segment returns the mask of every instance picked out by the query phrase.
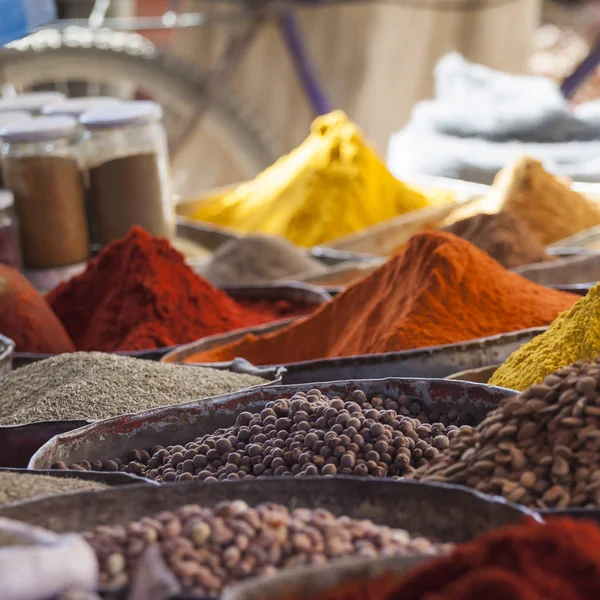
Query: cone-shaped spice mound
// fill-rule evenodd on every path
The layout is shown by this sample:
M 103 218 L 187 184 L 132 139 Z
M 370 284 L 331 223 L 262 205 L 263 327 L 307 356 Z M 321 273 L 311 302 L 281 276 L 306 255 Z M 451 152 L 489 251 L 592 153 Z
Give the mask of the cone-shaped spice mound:
M 525 390 L 528 386 L 541 382 L 549 373 L 583 359 L 592 359 L 600 354 L 600 283 L 592 289 L 568 311 L 559 315 L 546 331 L 518 349 L 498 368 L 490 380 L 490 384 L 517 390 Z
M 509 213 L 525 221 L 537 239 L 544 245 L 548 245 L 573 235 L 584 229 L 600 224 L 600 211 L 597 206 L 581 194 L 571 189 L 568 184 L 545 171 L 541 163 L 531 158 L 524 156 L 519 158 L 510 166 L 499 173 L 494 182 L 493 194 L 498 195 L 502 211 Z
M 47 299 L 67 330 L 79 350 L 95 350 L 108 351 L 141 349 L 186 343 L 207 336 L 272 321 L 292 314 L 282 315 L 277 306 L 263 302 L 251 307 L 243 306 L 199 276 L 185 262 L 184 257 L 171 246 L 168 240 L 151 236 L 141 228 L 134 226 L 125 237 L 110 244 L 102 250 L 96 259 L 90 261 L 85 272 L 60 285 L 49 294 Z
M 468 242 L 448 233 L 432 232 L 413 237 L 403 254 L 395 256 L 379 269 L 352 286 L 309 318 L 274 333 L 259 337 L 249 336 L 238 342 L 189 357 L 189 362 L 222 361 L 241 356 L 256 364 L 284 363 L 321 358 L 393 351 L 447 344 L 549 324 L 562 311 L 571 307 L 579 296 L 548 289 L 507 271 L 485 253 Z
M 548 375 L 541 384 L 535 384 L 519 395 L 505 400 L 473 431 L 460 433 L 434 463 L 417 472 L 415 476 L 421 479 L 468 485 L 486 493 L 503 495 L 509 500 L 533 507 L 545 508 L 584 507 L 600 507 L 600 356 L 593 361 L 581 361 Z
M 75 348 L 72 341 L 44 298 L 29 282 L 26 278 L 17 271 L 6 265 L 0 264 L 0 334 L 7 336 L 15 342 L 16 350 L 21 352 L 42 353 L 56 353 L 73 352 Z

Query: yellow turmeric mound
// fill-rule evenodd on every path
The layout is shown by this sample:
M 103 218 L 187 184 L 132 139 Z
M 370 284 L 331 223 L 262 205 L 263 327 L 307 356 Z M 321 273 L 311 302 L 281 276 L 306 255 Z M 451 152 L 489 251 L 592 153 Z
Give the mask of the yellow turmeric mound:
M 596 205 L 581 194 L 572 190 L 568 183 L 545 171 L 540 162 L 528 157 L 524 156 L 519 158 L 510 166 L 499 173 L 494 182 L 492 194 L 497 194 L 502 211 L 507 212 L 525 221 L 536 237 L 542 244 L 549 245 L 600 223 L 600 211 Z
M 313 246 L 333 240 L 410 211 L 427 207 L 430 203 L 426 196 L 396 180 L 371 147 L 365 142 L 359 129 L 339 110 L 314 120 L 309 137 L 297 148 L 250 181 L 219 197 L 209 199 L 192 215 L 196 219 L 250 233 L 265 233 L 283 236 L 300 246 Z
M 562 313 L 553 321 L 548 330 L 514 352 L 494 374 L 488 383 L 521 391 L 534 384 L 542 382 L 547 375 L 561 368 L 582 359 L 592 359 L 600 354 L 600 283 L 593 288 L 569 310 Z

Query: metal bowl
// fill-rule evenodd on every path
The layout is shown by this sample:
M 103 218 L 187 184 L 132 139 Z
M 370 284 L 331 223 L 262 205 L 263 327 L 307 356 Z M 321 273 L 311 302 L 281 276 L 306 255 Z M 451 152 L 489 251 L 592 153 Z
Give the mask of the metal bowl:
M 19 468 L 26 467 L 34 453 L 42 446 L 55 436 L 92 424 L 94 421 L 82 420 L 55 420 L 53 421 L 40 421 L 35 423 L 12 426 L 0 426 L 0 467 L 9 468 Z M 265 379 L 269 382 L 259 387 L 281 384 L 281 368 L 256 367 L 240 358 L 225 367 L 217 366 L 210 367 L 225 370 L 229 370 L 235 373 L 254 375 Z
M 13 367 L 14 343 L 12 340 L 0 334 L 0 376 L 4 375 L 11 371 Z
M 453 344 L 406 351 L 305 361 L 285 364 L 282 383 L 286 385 L 307 383 L 319 381 L 333 381 L 353 379 L 378 379 L 388 377 L 412 377 L 441 378 L 466 369 L 473 369 L 502 363 L 515 351 L 538 335 L 546 331 L 546 327 L 529 329 Z M 162 360 L 166 362 L 183 362 L 191 355 L 232 342 L 244 336 L 241 331 L 219 336 L 214 336 L 180 347 L 164 356 Z M 233 361 L 218 363 L 197 363 L 203 366 L 213 367 L 218 366 L 229 367 Z M 279 329 L 278 324 L 264 329 L 258 333 L 265 333 Z
M 500 364 L 499 364 L 473 369 L 464 370 L 447 376 L 446 379 L 453 380 L 469 381 L 470 382 L 487 384 L 497 369 L 499 368 Z
M 47 528 L 58 533 L 87 531 L 98 525 L 124 525 L 134 520 L 192 503 L 213 507 L 222 501 L 242 499 L 252 506 L 263 502 L 275 502 L 291 507 L 325 508 L 335 514 L 360 519 L 369 519 L 374 522 L 446 542 L 465 542 L 490 529 L 516 522 L 527 516 L 541 520 L 535 512 L 508 502 L 502 498 L 485 495 L 461 486 L 423 482 L 399 481 L 377 478 L 359 478 L 341 476 L 333 478 L 269 478 L 262 480 L 232 482 L 214 485 L 196 482 L 155 486 L 125 486 L 117 489 L 40 499 L 0 508 L 0 516 Z
M 359 582 L 380 577 L 386 572 L 400 575 L 428 561 L 434 560 L 437 556 L 427 555 L 411 555 L 407 556 L 364 558 L 352 557 L 336 561 L 332 564 L 307 566 L 286 569 L 272 575 L 258 577 L 236 583 L 226 588 L 221 596 L 221 600 L 286 600 L 290 598 L 309 598 L 326 594 L 330 597 L 335 597 L 331 592 L 340 585 L 346 585 L 350 582 Z
M 155 487 L 161 485 L 151 480 L 126 473 L 118 472 L 83 471 L 73 470 L 39 470 L 15 468 L 0 468 L 0 473 L 5 472 L 19 473 L 29 475 L 41 475 L 59 478 L 67 478 L 80 479 L 86 481 L 92 481 L 104 484 L 111 487 L 118 486 L 139 484 L 146 485 L 150 484 Z
M 295 304 L 302 304 L 315 308 L 331 300 L 331 295 L 323 288 L 309 284 L 295 282 L 283 283 L 272 283 L 268 282 L 259 285 L 247 284 L 243 285 L 225 286 L 221 289 L 237 301 L 245 301 L 268 300 L 272 301 L 285 300 Z M 169 346 L 171 347 L 156 348 L 133 351 L 118 351 L 113 354 L 151 360 L 157 360 L 183 346 Z M 55 356 L 54 354 L 31 353 L 16 352 L 14 356 L 14 364 L 16 368 Z M 266 325 L 235 330 L 239 332 L 249 333 L 271 325 L 284 326 L 302 317 L 290 317 L 276 320 Z M 218 334 L 225 336 L 229 334 Z
M 241 411 L 260 411 L 270 401 L 284 397 L 289 398 L 299 391 L 308 391 L 316 387 L 329 396 L 340 394 L 346 395 L 359 388 L 368 396 L 380 395 L 395 399 L 404 394 L 420 398 L 428 404 L 447 408 L 459 407 L 470 416 L 474 424 L 480 422 L 488 412 L 496 407 L 499 401 L 514 394 L 512 390 L 491 386 L 479 385 L 466 382 L 431 379 L 391 379 L 342 381 L 330 383 L 314 383 L 297 386 L 265 386 L 233 393 L 204 400 L 144 411 L 134 414 L 112 418 L 55 436 L 35 452 L 28 465 L 31 469 L 47 469 L 60 460 L 68 465 L 84 460 L 106 460 L 123 456 L 130 450 L 148 448 L 157 444 L 167 446 L 189 441 L 201 435 L 213 432 L 220 428 L 232 426 Z

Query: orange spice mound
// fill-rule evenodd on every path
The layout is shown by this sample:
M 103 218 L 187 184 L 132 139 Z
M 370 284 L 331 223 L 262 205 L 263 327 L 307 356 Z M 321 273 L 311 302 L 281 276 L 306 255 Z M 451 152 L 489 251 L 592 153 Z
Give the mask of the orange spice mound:
M 29 282 L 23 275 L 6 265 L 0 264 L 0 333 L 10 338 L 15 342 L 16 350 L 20 352 L 37 353 L 52 353 L 75 352 L 75 347 L 61 323 L 44 298 Z
M 428 232 L 413 237 L 402 254 L 392 257 L 386 264 L 353 285 L 309 317 L 276 332 L 258 337 L 250 335 L 236 342 L 190 356 L 186 362 L 217 362 L 243 357 L 255 364 L 278 364 L 321 358 L 396 351 L 453 343 L 550 324 L 560 312 L 570 308 L 579 298 L 575 295 L 548 289 L 507 270 L 471 243 L 445 232 Z

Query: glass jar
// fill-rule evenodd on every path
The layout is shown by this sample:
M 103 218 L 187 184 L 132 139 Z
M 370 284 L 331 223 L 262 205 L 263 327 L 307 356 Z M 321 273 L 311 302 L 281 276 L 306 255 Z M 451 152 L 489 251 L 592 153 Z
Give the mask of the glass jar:
M 153 235 L 170 237 L 174 235 L 176 221 L 170 174 L 166 134 L 162 122 L 162 108 L 154 102 L 134 101 L 90 110 L 80 117 L 80 122 L 85 128 L 83 147 L 88 174 L 90 203 L 94 231 L 101 245 L 106 244 L 125 235 L 131 226 L 138 225 Z
M 18 270 L 21 268 L 21 260 L 18 228 L 16 216 L 14 210 L 14 195 L 9 191 L 4 189 L 0 189 L 0 263 L 9 265 L 11 267 Z
M 29 120 L 33 118 L 30 113 L 22 111 L 8 111 L 6 112 L 0 112 L 0 129 L 5 126 L 8 126 L 15 123 L 18 123 Z M 1 166 L 0 162 L 0 188 L 4 188 L 3 178 Z
M 58 103 L 66 100 L 66 96 L 63 93 L 55 91 L 50 91 L 46 92 L 33 92 L 0 99 L 0 112 L 17 111 L 24 111 L 29 113 L 34 116 L 39 115 L 41 110 L 45 105 Z
M 25 269 L 47 269 L 76 264 L 86 260 L 89 252 L 89 238 L 85 209 L 82 171 L 77 159 L 79 152 L 75 137 L 78 121 L 69 117 L 39 117 L 0 128 L 0 137 L 2 141 L 2 164 L 6 188 L 13 192 L 15 199 L 15 210 L 18 218 L 22 252 Z

